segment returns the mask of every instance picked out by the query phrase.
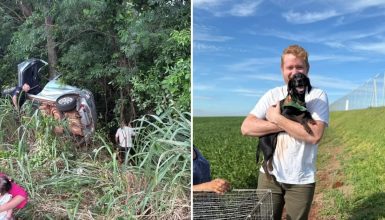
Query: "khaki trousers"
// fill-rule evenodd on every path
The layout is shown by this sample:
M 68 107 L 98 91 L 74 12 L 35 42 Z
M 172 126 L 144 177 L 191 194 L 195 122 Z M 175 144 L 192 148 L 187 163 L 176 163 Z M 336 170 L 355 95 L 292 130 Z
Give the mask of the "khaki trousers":
M 260 172 L 258 179 L 258 189 L 271 189 L 272 191 L 273 208 L 274 220 L 281 220 L 282 216 L 283 207 L 285 206 L 286 212 L 286 220 L 307 220 L 310 210 L 314 194 L 315 188 L 315 183 L 309 184 L 289 184 L 281 183 L 277 182 L 274 176 L 271 177 L 273 178 L 269 181 L 265 174 Z

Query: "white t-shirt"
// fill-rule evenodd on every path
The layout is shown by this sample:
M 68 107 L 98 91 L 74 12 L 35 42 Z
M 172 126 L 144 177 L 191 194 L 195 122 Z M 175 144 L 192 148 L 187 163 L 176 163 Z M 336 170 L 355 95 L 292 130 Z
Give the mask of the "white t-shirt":
M 115 137 L 119 139 L 119 145 L 122 147 L 128 147 L 128 148 L 132 147 L 132 140 L 131 136 L 135 136 L 135 133 L 133 128 L 126 126 L 122 127 L 124 128 L 119 128 L 116 133 Z
M 0 195 L 0 205 L 3 205 L 10 201 L 12 197 L 11 194 L 7 193 L 2 194 L 4 195 Z M 0 212 L 0 220 L 6 219 L 7 213 L 7 211 L 2 211 L 4 212 Z
M 290 184 L 307 184 L 315 182 L 316 164 L 318 145 L 316 144 L 305 143 L 304 141 L 295 139 L 285 132 L 280 132 L 277 138 L 277 142 L 276 149 L 273 156 L 273 170 L 271 174 L 275 176 L 278 182 Z M 329 110 L 328 99 L 326 93 L 320 89 L 313 87 L 310 93 L 306 93 L 305 100 L 307 109 L 311 114 L 312 118 L 315 120 L 325 122 L 327 127 L 329 123 Z M 287 96 L 287 85 L 269 90 L 258 102 L 250 114 L 255 116 L 260 119 L 266 119 L 266 113 L 268 108 Z M 262 168 L 259 171 L 264 172 Z

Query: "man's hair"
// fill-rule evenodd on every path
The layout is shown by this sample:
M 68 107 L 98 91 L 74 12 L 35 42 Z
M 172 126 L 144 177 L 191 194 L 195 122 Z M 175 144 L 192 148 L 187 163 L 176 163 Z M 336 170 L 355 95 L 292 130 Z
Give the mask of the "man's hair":
M 0 195 L 2 195 L 8 192 L 9 192 L 9 191 L 11 188 L 11 183 L 9 179 L 7 178 L 9 177 L 4 176 L 0 176 Z
M 122 119 L 120 122 L 121 127 L 127 126 L 127 120 L 126 119 Z
M 283 62 L 284 55 L 289 54 L 291 54 L 298 58 L 302 59 L 305 62 L 307 69 L 308 72 L 310 68 L 310 65 L 308 61 L 308 54 L 306 50 L 302 47 L 298 45 L 291 45 L 284 49 L 284 50 L 281 57 L 281 67 L 283 67 Z

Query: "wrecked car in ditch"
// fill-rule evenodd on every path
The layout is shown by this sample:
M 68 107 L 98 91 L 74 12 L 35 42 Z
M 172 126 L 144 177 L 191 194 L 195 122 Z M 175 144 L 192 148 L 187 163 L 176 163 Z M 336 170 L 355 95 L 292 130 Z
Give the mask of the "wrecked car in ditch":
M 21 88 L 25 82 L 26 83 L 31 84 L 31 89 L 37 85 L 41 86 L 42 90 L 38 94 L 26 93 L 25 98 L 30 101 L 41 110 L 42 114 L 52 116 L 58 120 L 68 120 L 68 125 L 70 132 L 78 138 L 82 142 L 88 142 L 95 131 L 96 122 L 97 116 L 95 103 L 93 95 L 88 89 L 82 89 L 59 82 L 60 75 L 58 75 L 43 86 L 41 79 L 40 72 L 48 63 L 43 60 L 33 58 L 18 64 L 18 82 L 17 87 Z M 14 87 L 2 91 L 2 95 L 11 95 L 16 88 Z M 55 127 L 55 133 L 63 133 L 63 127 Z

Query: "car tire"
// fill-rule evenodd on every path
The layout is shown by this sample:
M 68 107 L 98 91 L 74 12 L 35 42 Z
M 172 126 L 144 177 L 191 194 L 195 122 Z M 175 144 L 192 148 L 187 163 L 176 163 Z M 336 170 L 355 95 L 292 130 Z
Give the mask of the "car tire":
M 77 95 L 71 94 L 66 94 L 57 98 L 56 103 L 57 108 L 61 111 L 63 112 L 67 112 L 73 110 L 76 106 L 77 101 L 76 96 Z

